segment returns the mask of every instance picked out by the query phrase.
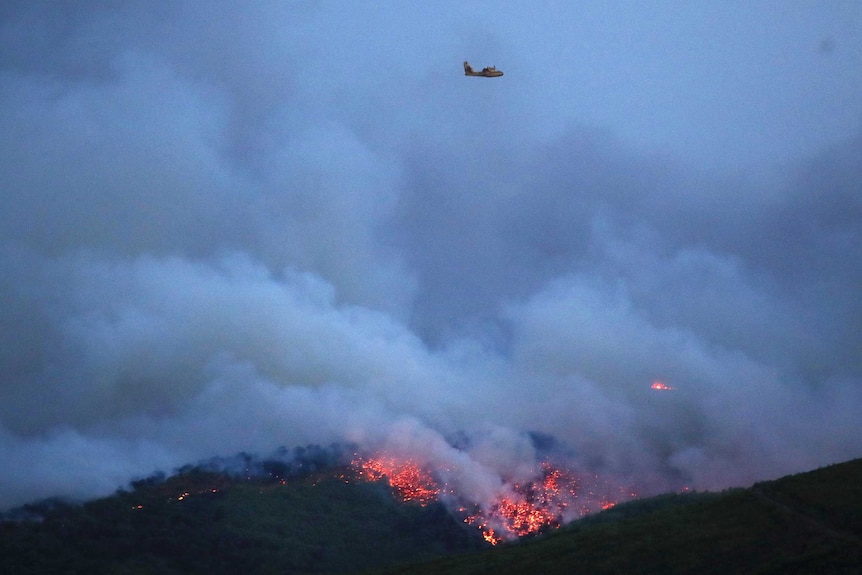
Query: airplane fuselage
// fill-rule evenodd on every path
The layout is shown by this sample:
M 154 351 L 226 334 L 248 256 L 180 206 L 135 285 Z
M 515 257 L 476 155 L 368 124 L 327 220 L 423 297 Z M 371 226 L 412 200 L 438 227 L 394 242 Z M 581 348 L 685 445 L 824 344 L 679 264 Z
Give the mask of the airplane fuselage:
M 480 71 L 475 71 L 465 60 L 464 65 L 465 76 L 484 77 L 498 77 L 503 76 L 503 72 L 497 70 L 493 66 L 484 68 Z

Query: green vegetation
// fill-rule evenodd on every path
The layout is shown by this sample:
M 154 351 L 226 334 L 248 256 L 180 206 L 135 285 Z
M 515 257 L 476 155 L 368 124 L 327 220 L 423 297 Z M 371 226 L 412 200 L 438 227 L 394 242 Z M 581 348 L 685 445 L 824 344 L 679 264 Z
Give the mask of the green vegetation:
M 379 572 L 394 575 L 443 573 L 452 574 L 588 573 L 593 574 L 615 573 L 782 574 L 857 574 L 862 572 L 862 459 L 757 485 L 750 489 L 736 489 L 717 494 L 668 495 L 622 505 L 588 520 L 580 521 L 545 537 L 513 544 L 472 556 L 446 558 L 423 564 L 388 569 Z
M 0 573 L 170 574 L 175 573 L 331 573 L 358 572 L 387 574 L 492 573 L 497 574 L 552 573 L 845 574 L 862 572 L 862 459 L 722 493 L 669 494 L 625 503 L 554 532 L 494 548 L 485 547 L 477 531 L 453 519 L 441 505 L 422 506 L 398 503 L 385 483 L 366 483 L 343 480 L 341 467 L 310 466 L 314 471 L 298 473 L 276 465 L 260 479 L 241 479 L 203 467 L 187 468 L 172 478 L 156 477 L 133 483 L 134 489 L 81 505 L 48 502 L 28 509 L 42 521 L 0 521 Z
M 478 535 L 453 519 L 441 505 L 418 506 L 397 504 L 386 485 L 379 483 L 346 483 L 335 471 L 286 481 L 233 479 L 225 475 L 192 469 L 165 481 L 137 482 L 135 490 L 77 506 L 52 506 L 42 522 L 0 522 L 0 572 L 13 574 L 40 573 L 183 573 L 230 574 L 343 572 L 475 549 L 482 545 Z

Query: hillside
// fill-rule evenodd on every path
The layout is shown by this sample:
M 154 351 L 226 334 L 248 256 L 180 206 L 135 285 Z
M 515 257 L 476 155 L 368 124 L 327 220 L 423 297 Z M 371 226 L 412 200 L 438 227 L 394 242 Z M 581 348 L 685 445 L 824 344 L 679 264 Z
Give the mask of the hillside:
M 748 489 L 736 489 L 717 494 L 669 495 L 620 505 L 614 509 L 575 523 L 543 538 L 518 543 L 471 556 L 451 558 L 381 571 L 389 575 L 446 573 L 459 574 L 585 573 L 596 574 L 608 573 L 789 574 L 857 574 L 862 572 L 862 458 L 852 461 L 768 482 L 759 483 Z
M 39 521 L 9 521 L 0 523 L 0 573 L 19 574 L 40 573 L 139 573 L 228 574 L 341 572 L 477 549 L 483 545 L 478 531 L 468 529 L 450 516 L 441 504 L 407 506 L 396 501 L 385 483 L 346 482 L 335 468 L 287 480 L 268 478 L 239 478 L 192 468 L 166 480 L 156 479 L 137 482 L 134 490 L 80 505 L 49 503 L 27 507 L 30 513 L 43 518 Z
M 862 459 L 725 492 L 671 494 L 625 503 L 550 533 L 489 549 L 478 530 L 453 518 L 440 503 L 403 503 L 385 481 L 357 481 L 348 468 L 334 463 L 337 453 L 320 449 L 292 453 L 290 463 L 266 462 L 244 475 L 226 471 L 227 464 L 187 467 L 169 479 L 157 476 L 133 483 L 133 489 L 80 505 L 46 502 L 17 510 L 31 519 L 0 522 L 0 572 L 14 574 L 45 573 L 246 573 L 331 573 L 358 572 L 385 574 L 478 573 L 511 574 L 529 572 L 552 573 L 859 573 L 862 568 Z

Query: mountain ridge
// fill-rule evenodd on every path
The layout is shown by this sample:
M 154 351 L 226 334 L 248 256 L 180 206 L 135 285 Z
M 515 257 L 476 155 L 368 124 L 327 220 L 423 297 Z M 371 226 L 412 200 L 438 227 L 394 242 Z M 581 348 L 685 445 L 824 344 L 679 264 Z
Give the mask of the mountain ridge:
M 133 482 L 130 489 L 78 505 L 52 501 L 23 507 L 30 519 L 0 521 L 0 571 L 7 573 L 349 573 L 405 574 L 440 573 L 522 573 L 526 570 L 552 574 L 577 571 L 593 573 L 858 573 L 862 565 L 862 458 L 723 492 L 670 493 L 625 503 L 548 532 L 488 549 L 479 530 L 451 514 L 441 502 L 422 504 L 400 501 L 386 480 L 361 481 L 339 459 L 336 448 L 304 448 L 284 453 L 284 459 L 260 462 L 246 455 L 183 468 L 174 476 L 157 475 Z

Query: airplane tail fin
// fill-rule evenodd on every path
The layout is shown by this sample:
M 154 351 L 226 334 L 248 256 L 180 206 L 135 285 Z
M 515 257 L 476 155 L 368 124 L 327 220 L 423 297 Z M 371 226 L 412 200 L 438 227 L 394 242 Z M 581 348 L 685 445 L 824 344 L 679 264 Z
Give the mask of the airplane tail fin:
M 465 74 L 473 73 L 474 71 L 467 61 L 464 61 L 464 66 Z

